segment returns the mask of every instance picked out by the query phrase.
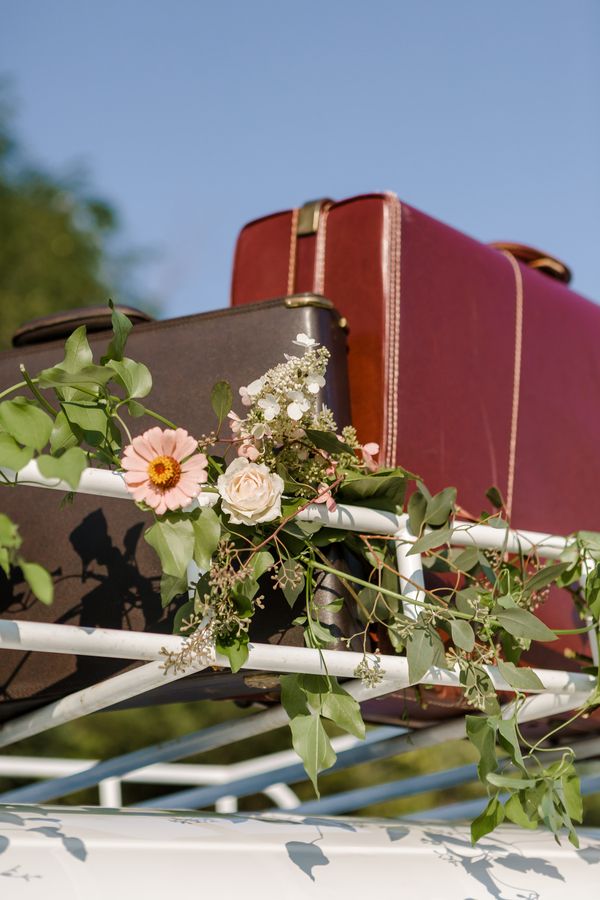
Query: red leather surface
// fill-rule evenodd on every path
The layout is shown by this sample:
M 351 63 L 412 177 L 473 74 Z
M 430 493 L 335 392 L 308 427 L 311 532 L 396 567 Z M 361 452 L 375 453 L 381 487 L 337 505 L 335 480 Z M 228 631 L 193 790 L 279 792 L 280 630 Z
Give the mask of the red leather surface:
M 494 483 L 506 495 L 508 472 L 515 348 L 516 288 L 511 262 L 503 254 L 402 203 L 401 212 L 400 313 L 397 462 L 420 474 L 432 491 L 456 484 L 461 505 L 476 514 L 488 506 L 484 493 Z M 533 530 L 566 533 L 580 529 L 600 529 L 600 417 L 596 412 L 600 386 L 600 308 L 560 283 L 520 264 L 523 283 L 523 345 L 512 525 Z M 349 321 L 349 364 L 353 421 L 362 440 L 383 440 L 385 393 L 385 336 L 389 281 L 386 226 L 390 197 L 371 194 L 334 204 L 328 213 L 324 293 Z M 237 245 L 231 303 L 237 305 L 283 294 L 287 287 L 291 218 L 290 211 L 249 224 L 241 232 Z M 556 593 L 540 614 L 557 628 L 581 625 L 574 615 L 570 600 Z M 565 668 L 564 645 L 589 653 L 585 638 L 568 638 L 542 650 L 544 664 Z M 302 278 L 309 276 L 315 247 L 298 239 Z M 313 287 L 303 281 L 301 290 Z

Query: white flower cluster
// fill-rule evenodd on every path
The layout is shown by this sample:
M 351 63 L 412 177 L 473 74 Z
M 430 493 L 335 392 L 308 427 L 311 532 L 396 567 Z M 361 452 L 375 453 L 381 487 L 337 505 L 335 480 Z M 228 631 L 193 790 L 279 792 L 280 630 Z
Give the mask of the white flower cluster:
M 325 386 L 325 373 L 330 352 L 312 338 L 301 332 L 293 343 L 305 350 L 301 357 L 286 354 L 286 362 L 276 366 L 248 385 L 240 388 L 241 402 L 250 409 L 245 420 L 233 420 L 232 428 L 239 433 L 244 431 L 257 440 L 267 437 L 281 438 L 293 436 L 300 427 L 314 427 L 317 423 L 320 390 Z

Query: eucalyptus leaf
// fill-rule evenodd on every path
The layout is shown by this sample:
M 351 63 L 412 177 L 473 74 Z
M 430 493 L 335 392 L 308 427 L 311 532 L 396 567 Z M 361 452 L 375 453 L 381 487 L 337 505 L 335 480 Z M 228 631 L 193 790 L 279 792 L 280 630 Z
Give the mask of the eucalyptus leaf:
M 419 683 L 434 662 L 435 650 L 430 629 L 422 627 L 416 627 L 406 641 L 406 653 L 408 662 L 409 678 L 411 684 Z
M 457 492 L 455 487 L 450 487 L 444 489 L 432 497 L 427 503 L 425 515 L 425 523 L 433 527 L 439 527 L 445 525 L 453 514 Z
M 427 499 L 420 490 L 416 490 L 411 496 L 408 503 L 407 510 L 410 530 L 413 535 L 418 536 L 421 532 L 422 526 L 424 522 L 427 506 Z
M 522 691 L 535 690 L 543 690 L 543 685 L 538 676 L 531 669 L 524 667 L 517 667 L 511 662 L 505 662 L 498 659 L 498 668 L 500 673 L 507 683 L 516 690 Z
M 468 572 L 478 564 L 479 560 L 479 551 L 477 547 L 466 547 L 453 561 L 455 566 L 460 570 L 464 572 Z
M 500 490 L 495 486 L 491 486 L 488 490 L 485 495 L 486 497 L 492 504 L 496 509 L 502 509 L 504 506 L 504 502 Z
M 514 636 L 545 642 L 550 642 L 557 639 L 556 635 L 537 617 L 525 609 L 518 607 L 506 610 L 494 606 L 493 613 L 501 627 Z
M 538 591 L 554 582 L 564 572 L 569 568 L 570 564 L 567 562 L 562 562 L 544 567 L 529 577 L 525 583 L 524 588 L 526 592 Z
M 473 650 L 475 643 L 475 635 L 472 627 L 467 621 L 460 619 L 453 619 L 450 624 L 452 639 L 456 646 L 468 652 Z
M 448 543 L 452 535 L 452 529 L 447 528 L 432 531 L 419 538 L 410 548 L 407 555 L 411 555 L 420 553 L 424 553 L 430 550 Z
M 48 442 L 53 425 L 53 419 L 45 412 L 39 408 L 36 402 L 22 397 L 18 397 L 13 400 L 3 401 L 0 405 L 0 423 L 6 432 L 20 444 L 28 448 L 40 451 L 45 447 Z
M 173 522 L 162 519 L 157 521 L 145 532 L 145 539 L 149 545 L 153 547 L 161 562 L 163 573 L 174 576 L 181 577 L 187 574 L 187 567 L 193 557 L 195 540 L 193 523 L 188 519 L 184 519 Z
M 211 404 L 217 418 L 219 428 L 232 407 L 233 397 L 231 387 L 227 381 L 219 381 L 214 386 L 211 393 Z

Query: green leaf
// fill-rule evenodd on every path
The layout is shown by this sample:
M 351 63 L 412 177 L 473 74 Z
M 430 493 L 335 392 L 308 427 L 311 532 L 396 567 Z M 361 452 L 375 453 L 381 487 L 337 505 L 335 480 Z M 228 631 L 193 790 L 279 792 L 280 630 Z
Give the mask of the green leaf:
M 267 551 L 260 551 L 252 556 L 252 570 L 254 579 L 258 580 L 260 577 L 273 567 L 275 560 L 271 553 Z
M 248 657 L 248 634 L 242 633 L 239 637 L 232 641 L 227 643 L 217 642 L 216 647 L 217 652 L 222 654 L 227 657 L 230 663 L 231 671 L 236 674 L 244 664 Z
M 496 796 L 490 800 L 485 809 L 471 824 L 471 837 L 474 844 L 482 837 L 494 830 L 504 819 L 504 808 Z
M 233 398 L 231 387 L 227 381 L 219 381 L 214 386 L 211 393 L 211 404 L 217 418 L 219 427 L 232 408 Z
M 485 495 L 486 497 L 492 504 L 496 509 L 502 509 L 504 506 L 504 502 L 500 491 L 497 487 L 493 486 L 488 489 Z
M 37 563 L 29 563 L 19 560 L 19 566 L 28 585 L 32 592 L 43 604 L 48 605 L 52 604 L 54 591 L 52 579 L 48 571 Z
M 83 325 L 75 329 L 65 342 L 65 358 L 62 367 L 68 371 L 73 372 L 77 371 L 93 363 L 93 354 L 87 339 L 86 327 Z
M 569 568 L 570 564 L 567 562 L 563 562 L 546 566 L 535 573 L 527 580 L 524 586 L 525 591 L 530 592 L 537 591 L 545 587 L 553 582 L 565 571 Z
M 82 387 L 97 386 L 104 386 L 113 376 L 112 369 L 90 364 L 73 373 L 60 366 L 52 367 L 41 371 L 38 377 L 38 383 L 41 388 L 60 388 L 64 386 Z
M 517 725 L 515 715 L 506 719 L 502 718 L 497 721 L 497 737 L 498 741 L 502 747 L 509 755 L 515 766 L 520 767 L 524 769 L 524 763 L 519 742 L 519 736 L 517 730 Z
M 146 408 L 141 404 L 134 400 L 129 400 L 126 405 L 129 413 L 133 418 L 138 418 L 142 416 L 146 413 Z
M 79 442 L 79 437 L 75 434 L 67 417 L 61 408 L 55 419 L 49 440 L 52 453 L 56 454 L 71 447 L 76 446 Z
M 193 557 L 200 569 L 205 570 L 209 568 L 212 557 L 216 550 L 221 536 L 221 526 L 219 518 L 212 508 L 208 507 L 199 510 L 194 516 L 192 523 L 194 539 Z
M 453 487 L 449 487 L 444 489 L 432 497 L 427 503 L 425 518 L 425 523 L 433 527 L 440 527 L 447 523 L 453 512 L 456 500 L 457 490 Z
M 482 716 L 466 715 L 465 720 L 467 735 L 470 741 L 476 748 L 481 756 L 478 766 L 478 773 L 480 778 L 483 782 L 487 775 L 497 769 L 496 746 L 496 722 L 492 719 Z
M 403 503 L 408 479 L 404 473 L 397 471 L 393 474 L 385 473 L 374 473 L 368 476 L 360 477 L 345 481 L 339 488 L 335 498 L 341 503 L 362 506 L 394 512 L 401 510 Z
M 290 607 L 294 606 L 296 601 L 305 587 L 305 576 L 302 574 L 296 583 L 297 575 L 297 562 L 293 559 L 284 559 L 281 563 L 278 569 L 278 577 L 284 584 L 282 591 Z
M 583 803 L 581 793 L 580 781 L 573 766 L 569 766 L 568 770 L 562 776 L 560 784 L 562 791 L 562 800 L 569 817 L 580 823 L 583 819 Z
M 521 778 L 516 776 L 504 775 L 497 773 L 487 773 L 486 780 L 494 786 L 507 789 L 518 790 L 525 788 L 533 788 L 537 785 L 535 779 Z
M 336 678 L 328 676 L 308 675 L 300 675 L 298 681 L 298 686 L 304 693 L 312 710 L 332 721 L 343 730 L 354 735 L 360 739 L 364 739 L 365 733 L 365 727 L 358 702 L 339 684 Z
M 411 496 L 409 500 L 407 509 L 409 521 L 409 527 L 412 534 L 416 536 L 420 534 L 425 517 L 427 506 L 427 499 L 420 490 L 416 490 Z
M 7 433 L 0 433 L 0 466 L 9 468 L 17 472 L 31 461 L 34 452 L 32 448 L 28 447 L 23 448 L 16 442 L 12 436 Z
M 129 318 L 116 309 L 112 300 L 108 301 L 112 312 L 111 319 L 113 336 L 105 354 L 101 359 L 101 363 L 104 364 L 110 360 L 115 360 L 119 361 L 122 359 L 128 336 L 131 331 L 133 326 Z
M 301 680 L 302 676 L 294 674 L 295 675 L 284 675 L 280 677 L 281 693 L 281 703 L 290 719 L 300 715 L 307 715 L 309 711 L 307 703 L 307 697 L 305 692 L 301 686 Z
M 163 573 L 161 577 L 160 586 L 161 601 L 163 608 L 167 607 L 174 599 L 187 594 L 188 584 L 186 576 L 176 576 L 168 575 Z
M 309 439 L 316 447 L 325 451 L 330 454 L 338 455 L 344 452 L 349 453 L 354 456 L 354 451 L 349 445 L 339 439 L 333 432 L 310 429 L 306 429 L 306 434 Z
M 455 602 L 457 610 L 468 615 L 474 615 L 476 611 L 479 600 L 479 594 L 476 589 L 469 587 L 459 591 L 458 591 L 455 597 Z
M 147 366 L 128 358 L 124 358 L 121 360 L 109 360 L 106 365 L 114 371 L 116 379 L 122 386 L 125 390 L 128 398 L 142 398 L 147 396 L 150 392 L 152 388 L 152 376 Z
M 478 564 L 479 560 L 479 551 L 477 547 L 466 547 L 454 560 L 454 565 L 463 572 L 468 572 Z
M 506 610 L 494 606 L 493 612 L 501 627 L 514 636 L 545 642 L 550 642 L 557 639 L 555 634 L 539 619 L 527 610 L 517 607 Z
M 517 690 L 521 691 L 536 690 L 543 690 L 543 685 L 538 676 L 529 668 L 515 666 L 512 662 L 505 662 L 498 659 L 498 668 L 500 673 L 507 683 Z
M 48 414 L 39 408 L 35 402 L 21 397 L 0 403 L 0 423 L 6 431 L 20 444 L 38 451 L 42 450 L 48 442 L 53 425 L 53 420 Z
M 85 452 L 78 447 L 72 447 L 67 450 L 59 457 L 55 457 L 47 455 L 42 455 L 37 458 L 38 467 L 42 475 L 47 478 L 56 478 L 65 482 L 74 490 L 78 487 L 81 475 L 87 465 L 87 458 Z
M 84 438 L 90 446 L 98 446 L 106 439 L 109 423 L 104 407 L 100 407 L 94 402 L 75 402 L 69 401 L 62 404 L 64 414 L 67 422 L 73 430 L 79 429 L 79 436 Z
M 409 675 L 409 680 L 412 685 L 418 683 L 433 664 L 435 653 L 434 646 L 430 629 L 422 627 L 417 627 L 406 640 L 406 651 L 408 663 Z
M 418 539 L 411 547 L 407 554 L 408 555 L 423 553 L 440 546 L 448 543 L 452 535 L 452 529 L 448 528 L 443 528 L 431 532 Z
M 336 755 L 319 716 L 314 714 L 298 715 L 290 720 L 290 726 L 293 746 L 296 752 L 302 760 L 306 772 L 313 784 L 316 793 L 319 797 L 317 777 L 320 772 L 331 767 L 336 762 Z
M 525 792 L 520 792 L 511 795 L 505 804 L 505 811 L 506 817 L 515 824 L 523 828 L 530 829 L 535 829 L 538 825 L 538 817 L 530 818 L 521 799 Z
M 468 652 L 473 650 L 475 643 L 475 635 L 472 627 L 466 620 L 452 620 L 450 624 L 452 639 L 456 646 Z
M 187 574 L 187 566 L 193 557 L 194 549 L 194 530 L 192 522 L 187 518 L 173 522 L 166 520 L 159 520 L 146 531 L 145 539 L 149 545 L 153 547 L 160 560 L 163 572 L 168 575 L 182 577 Z
M 591 614 L 596 622 L 600 620 L 600 562 L 587 576 L 585 584 L 585 599 Z
M 18 530 L 18 526 L 6 515 L 0 512 L 0 546 L 12 549 L 18 549 L 21 545 L 22 541 Z
M 193 600 L 188 600 L 178 608 L 175 614 L 173 622 L 173 629 L 176 634 L 181 633 L 186 634 L 190 634 L 190 629 L 184 626 L 184 621 L 189 621 L 194 613 L 194 604 Z

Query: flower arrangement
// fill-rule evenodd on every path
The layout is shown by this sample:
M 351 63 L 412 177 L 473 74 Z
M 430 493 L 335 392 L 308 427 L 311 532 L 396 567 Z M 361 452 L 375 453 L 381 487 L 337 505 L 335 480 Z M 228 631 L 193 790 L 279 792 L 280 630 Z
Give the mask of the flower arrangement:
M 543 688 L 534 671 L 519 663 L 533 641 L 554 641 L 557 635 L 534 614 L 553 585 L 568 588 L 583 622 L 573 633 L 588 631 L 596 641 L 600 616 L 600 535 L 583 532 L 574 536 L 560 562 L 543 566 L 536 555 L 449 548 L 457 494 L 451 487 L 432 495 L 417 477 L 403 469 L 378 466 L 376 443 L 361 444 L 352 426 L 339 431 L 331 413 L 320 401 L 330 354 L 307 335 L 299 334 L 284 361 L 240 389 L 236 413 L 231 386 L 219 381 L 210 394 L 217 424 L 213 433 L 196 438 L 144 404 L 153 384 L 148 368 L 124 355 L 131 322 L 112 308 L 113 337 L 105 355 L 95 363 L 82 326 L 66 342 L 63 362 L 34 376 L 21 366 L 22 381 L 0 393 L 0 465 L 5 483 L 14 483 L 20 470 L 34 458 L 43 476 L 62 479 L 75 490 L 85 466 L 105 466 L 121 472 L 130 495 L 151 517 L 145 538 L 160 558 L 162 603 L 179 602 L 175 627 L 186 636 L 181 653 L 166 655 L 164 669 L 182 670 L 216 646 L 236 672 L 246 661 L 253 617 L 273 588 L 283 594 L 309 648 L 326 649 L 335 639 L 315 599 L 317 579 L 323 572 L 335 575 L 345 590 L 357 628 L 342 638 L 347 646 L 362 647 L 363 659 L 354 674 L 367 685 L 377 684 L 383 676 L 377 645 L 406 656 L 411 683 L 417 684 L 429 667 L 458 668 L 466 702 L 473 708 L 466 720 L 467 735 L 480 753 L 479 774 L 490 796 L 486 810 L 471 826 L 474 841 L 491 830 L 505 818 L 527 828 L 542 824 L 578 843 L 572 821 L 582 821 L 582 805 L 572 750 L 563 746 L 547 764 L 545 739 L 530 743 L 516 719 L 525 691 Z M 361 737 L 366 733 L 359 705 L 333 676 L 282 675 L 281 700 L 289 715 L 293 742 L 317 790 L 317 775 L 336 760 L 323 720 Z M 333 512 L 340 503 L 408 514 L 415 552 L 422 553 L 426 570 L 445 577 L 441 586 L 426 586 L 418 599 L 402 594 L 394 543 L 388 536 L 350 533 L 298 519 L 297 514 L 315 503 Z M 42 603 L 52 603 L 52 579 L 43 568 L 22 558 L 17 525 L 0 514 L 0 565 L 7 574 L 16 565 Z M 509 718 L 502 712 L 488 669 L 495 664 L 516 696 Z M 327 551 L 331 543 L 343 548 L 361 568 L 360 577 L 332 565 Z M 477 519 L 506 532 L 508 523 L 499 491 L 487 493 L 496 510 Z M 161 423 L 132 438 L 125 417 L 150 416 Z M 569 721 L 600 705 L 598 687 Z M 329 612 L 339 611 L 343 598 L 331 601 Z M 562 722 L 551 731 L 554 738 L 569 722 Z M 591 661 L 586 671 L 599 678 Z

